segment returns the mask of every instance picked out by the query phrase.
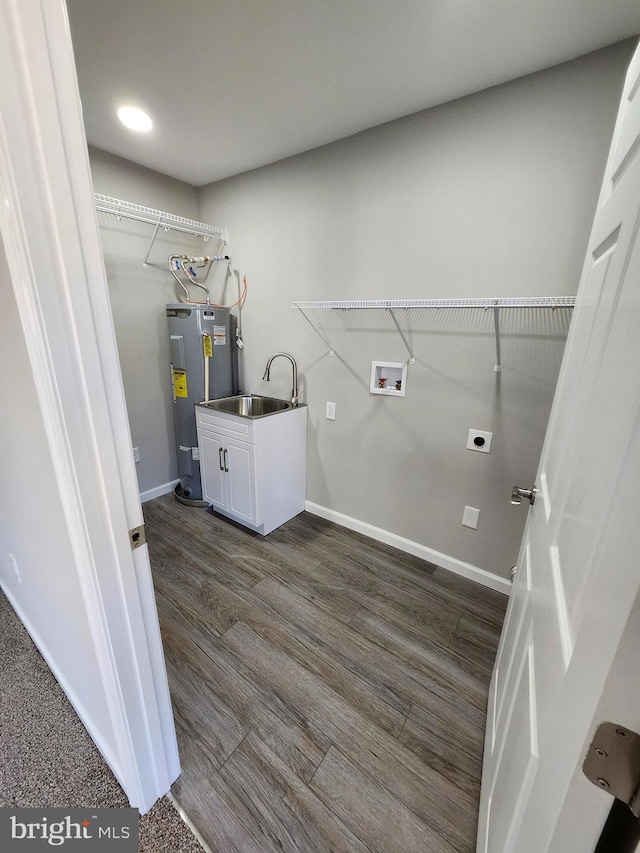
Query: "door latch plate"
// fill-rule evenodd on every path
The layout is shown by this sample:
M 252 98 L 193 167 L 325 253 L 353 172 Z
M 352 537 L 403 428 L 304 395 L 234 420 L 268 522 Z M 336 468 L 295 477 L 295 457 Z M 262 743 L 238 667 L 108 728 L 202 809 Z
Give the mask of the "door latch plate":
M 583 772 L 593 784 L 627 804 L 636 817 L 640 817 L 640 735 L 618 724 L 604 722 L 598 728 L 583 764 Z
M 146 543 L 145 525 L 143 524 L 129 530 L 129 534 L 131 549 L 134 550 L 142 545 Z

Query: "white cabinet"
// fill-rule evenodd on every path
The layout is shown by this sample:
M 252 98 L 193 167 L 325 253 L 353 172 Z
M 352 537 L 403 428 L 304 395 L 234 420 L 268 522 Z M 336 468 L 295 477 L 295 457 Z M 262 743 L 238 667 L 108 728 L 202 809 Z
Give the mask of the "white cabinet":
M 253 445 L 204 430 L 199 435 L 202 486 L 204 499 L 220 510 L 232 513 L 237 519 L 256 525 L 255 450 Z
M 304 510 L 306 495 L 306 449 L 307 407 L 303 406 L 255 419 L 230 414 L 198 405 L 196 411 L 203 496 L 217 511 L 264 535 Z

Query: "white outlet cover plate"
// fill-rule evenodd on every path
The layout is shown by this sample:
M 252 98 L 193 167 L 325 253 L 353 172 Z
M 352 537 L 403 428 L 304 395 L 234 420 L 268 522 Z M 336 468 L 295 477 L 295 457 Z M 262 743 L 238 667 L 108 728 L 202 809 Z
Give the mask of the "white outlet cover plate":
M 336 406 L 335 402 L 326 402 L 326 419 L 332 420 L 336 420 Z
M 475 429 L 470 429 L 468 435 L 468 439 L 466 447 L 471 450 L 489 454 L 492 442 L 493 434 L 492 432 L 483 431 Z M 477 438 L 484 438 L 484 443 L 482 446 L 478 446 L 473 442 Z
M 469 506 L 465 506 L 463 516 L 462 523 L 463 525 L 473 529 L 477 529 L 480 511 L 478 508 L 474 508 Z

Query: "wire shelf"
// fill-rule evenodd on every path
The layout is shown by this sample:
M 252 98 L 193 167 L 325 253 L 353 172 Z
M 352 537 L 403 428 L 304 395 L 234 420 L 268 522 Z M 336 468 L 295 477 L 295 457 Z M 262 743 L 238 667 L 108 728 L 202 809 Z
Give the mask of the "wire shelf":
M 218 253 L 228 242 L 227 229 L 215 226 L 130 202 L 95 193 L 94 198 L 96 210 L 100 212 L 131 220 L 146 223 L 154 227 L 150 244 L 143 262 L 144 268 L 148 266 L 149 257 L 160 228 L 166 231 L 172 231 L 191 235 L 202 239 L 206 242 L 212 238 L 217 239 L 219 243 Z
M 215 237 L 227 243 L 227 230 L 219 227 L 182 217 L 177 215 L 95 193 L 94 197 L 96 209 L 103 213 L 107 213 L 138 221 L 146 222 L 151 225 L 159 225 L 168 229 L 203 237 Z
M 500 308 L 549 308 L 574 307 L 576 303 L 576 296 L 565 296 L 543 297 L 500 297 L 388 300 L 355 300 L 295 301 L 291 307 L 298 309 L 304 318 L 329 348 L 331 356 L 336 352 L 330 342 L 304 311 L 314 309 L 386 309 L 390 316 L 407 350 L 410 364 L 416 363 L 413 348 L 395 313 L 395 309 L 454 308 L 477 308 L 493 310 L 496 348 L 496 361 L 494 367 L 494 372 L 500 372 L 502 368 L 500 328 Z
M 508 298 L 502 297 L 422 299 L 394 300 L 351 300 L 294 302 L 292 307 L 300 309 L 347 309 L 432 308 L 448 307 L 461 308 L 526 307 L 575 307 L 576 296 L 560 296 L 558 297 L 516 297 Z

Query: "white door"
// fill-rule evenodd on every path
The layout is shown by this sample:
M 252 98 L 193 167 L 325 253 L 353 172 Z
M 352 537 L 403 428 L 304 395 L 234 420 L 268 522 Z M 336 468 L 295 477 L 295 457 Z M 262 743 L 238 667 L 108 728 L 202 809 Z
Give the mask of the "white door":
M 580 289 L 537 478 L 538 495 L 531 509 L 518 562 L 518 570 L 495 668 L 490 692 L 477 850 L 481 853 L 593 853 L 612 800 L 583 777 L 580 767 L 601 713 L 622 715 L 614 721 L 630 727 L 639 722 L 640 709 L 632 704 L 637 678 L 637 661 L 630 665 L 618 648 L 625 631 L 636 630 L 630 616 L 639 591 L 640 525 L 635 517 L 640 499 L 640 192 L 640 50 L 630 66 L 584 268 Z M 628 678 L 616 678 L 615 696 L 608 675 L 626 665 Z
M 256 525 L 255 464 L 255 446 L 229 438 L 226 441 L 225 453 L 226 485 L 227 509 L 235 516 L 242 519 L 252 525 Z
M 222 437 L 213 433 L 199 432 L 200 466 L 203 491 L 203 497 L 214 506 L 224 510 L 225 506 L 224 484 L 223 441 Z

